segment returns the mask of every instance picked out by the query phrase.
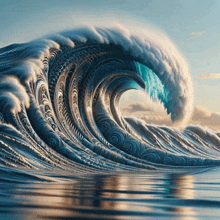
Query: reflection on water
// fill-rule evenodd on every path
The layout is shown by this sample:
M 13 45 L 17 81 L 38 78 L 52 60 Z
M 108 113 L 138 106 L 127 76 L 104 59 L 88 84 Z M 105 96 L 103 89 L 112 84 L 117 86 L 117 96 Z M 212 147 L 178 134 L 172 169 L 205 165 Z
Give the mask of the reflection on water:
M 170 175 L 170 178 L 168 179 L 167 186 L 168 193 L 165 198 L 173 198 L 190 200 L 194 199 L 194 191 L 193 176 L 191 175 L 179 175 L 175 174 L 177 175 Z M 181 219 L 194 220 L 198 218 L 195 218 L 196 213 L 194 209 L 194 208 L 186 206 L 180 207 L 182 206 L 176 206 L 178 207 L 173 207 L 169 208 L 170 211 L 181 214 L 186 216 L 180 216 L 180 218 L 178 219 Z
M 195 181 L 194 176 L 190 175 L 170 174 L 156 174 L 143 175 L 104 175 L 82 176 L 69 180 L 56 182 L 19 184 L 5 183 L 0 183 L 0 219 L 95 219 L 182 219 L 193 220 L 203 218 L 211 219 L 207 216 L 218 215 L 220 206 L 219 200 L 209 201 L 199 198 L 201 191 L 204 195 L 205 190 L 202 182 Z
M 168 192 L 169 190 L 168 198 L 193 199 L 194 197 L 194 192 L 193 187 L 194 189 L 193 180 L 193 176 L 189 175 L 179 175 L 175 174 L 177 175 L 170 175 L 170 178 L 168 179 L 167 186 Z

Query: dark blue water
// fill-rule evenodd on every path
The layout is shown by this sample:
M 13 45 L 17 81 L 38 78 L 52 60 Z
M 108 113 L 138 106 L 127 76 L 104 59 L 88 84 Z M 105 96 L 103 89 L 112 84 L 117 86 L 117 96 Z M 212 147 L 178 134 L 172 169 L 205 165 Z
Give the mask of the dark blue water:
M 32 180 L 23 181 L 25 177 L 17 176 L 17 180 L 11 181 L 10 177 L 5 174 L 0 183 L 0 219 L 100 219 L 196 219 L 218 219 L 220 215 L 220 186 L 219 169 L 215 169 L 197 174 L 181 174 L 152 172 L 144 175 L 133 174 L 103 175 L 67 176 L 62 178 L 48 177 L 44 181 Z

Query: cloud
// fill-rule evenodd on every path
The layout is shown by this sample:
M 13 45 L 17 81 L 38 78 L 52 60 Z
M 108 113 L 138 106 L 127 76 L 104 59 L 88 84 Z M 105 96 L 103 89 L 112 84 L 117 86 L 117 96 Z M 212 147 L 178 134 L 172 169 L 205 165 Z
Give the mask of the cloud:
M 129 105 L 129 107 L 123 109 L 123 110 L 128 113 L 124 115 L 130 116 L 133 112 L 133 116 L 140 119 L 144 120 L 147 124 L 161 125 L 172 126 L 178 126 L 178 124 L 174 124 L 171 120 L 170 115 L 167 115 L 165 111 L 161 112 L 162 111 L 156 111 L 153 109 L 151 109 L 141 102 L 137 102 L 136 104 Z M 216 131 L 220 131 L 220 112 L 214 112 L 202 106 L 195 106 L 194 109 L 193 114 L 188 124 L 197 125 L 204 126 L 202 127 L 207 127 Z M 145 111 L 146 112 L 141 112 L 141 111 Z
M 193 114 L 189 122 L 189 124 L 198 125 L 211 128 L 212 129 L 218 131 L 220 131 L 220 112 L 214 112 L 204 107 L 200 106 L 195 106 L 194 109 Z M 173 124 L 170 118 L 170 116 L 165 113 L 153 112 L 149 113 L 151 114 L 142 115 L 141 118 L 143 120 L 148 124 L 162 125 L 173 126 L 179 125 L 177 124 Z
M 194 110 L 191 120 L 195 120 L 196 121 L 210 118 L 211 114 L 211 111 L 204 107 L 200 106 L 196 106 L 195 105 Z
M 148 124 L 163 125 L 171 126 L 174 125 L 170 118 L 170 116 L 166 115 L 155 114 L 152 116 L 148 116 L 146 115 L 141 118 L 143 120 Z
M 127 111 L 132 113 L 142 111 L 150 111 L 152 110 L 148 107 L 142 102 L 137 102 L 137 103 L 129 105 L 127 108 L 123 108 L 123 111 Z
M 164 112 L 165 110 L 163 103 L 157 100 L 152 100 L 149 94 L 146 93 L 142 91 L 135 91 L 131 91 L 124 95 L 120 101 L 121 110 L 124 116 L 125 115 L 130 116 L 131 113 L 137 114 L 144 114 L 144 112 L 147 112 L 148 115 L 151 112 Z
M 170 115 L 167 115 L 166 111 L 162 105 L 162 104 L 158 102 L 154 102 L 151 100 L 149 100 L 150 102 L 146 104 L 145 102 L 138 101 L 135 103 L 130 104 L 128 107 L 126 107 L 122 108 L 122 112 L 124 116 L 131 117 L 131 115 L 135 117 L 136 118 L 144 120 L 147 124 L 163 125 L 167 125 L 169 126 L 173 125 Z
M 191 119 L 190 123 L 196 125 L 206 126 L 214 130 L 220 130 L 220 112 L 213 112 L 209 110 L 208 109 L 201 106 L 195 106 L 194 108 L 194 112 Z
M 205 31 L 202 31 L 198 32 L 193 32 L 189 34 L 194 37 L 199 37 L 205 34 Z
M 193 32 L 189 33 L 187 37 L 184 37 L 176 38 L 177 40 L 185 43 L 189 43 L 194 41 L 199 37 L 203 36 L 205 33 L 204 29 L 203 31 L 197 32 Z
M 212 73 L 208 74 L 205 74 L 197 76 L 197 78 L 204 79 L 216 79 L 220 78 L 220 73 Z

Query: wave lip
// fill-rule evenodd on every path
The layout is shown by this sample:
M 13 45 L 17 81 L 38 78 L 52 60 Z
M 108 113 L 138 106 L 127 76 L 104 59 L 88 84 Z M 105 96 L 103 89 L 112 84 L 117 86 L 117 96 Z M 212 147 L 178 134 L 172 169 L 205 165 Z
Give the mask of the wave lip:
M 147 125 L 132 118 L 124 119 L 121 115 L 118 105 L 121 95 L 129 89 L 143 89 L 150 94 L 152 98 L 158 98 L 164 105 L 173 121 L 186 121 L 190 114 L 192 107 L 192 84 L 185 61 L 170 42 L 166 42 L 162 45 L 149 37 L 141 38 L 120 27 L 111 28 L 89 27 L 85 27 L 63 32 L 24 44 L 16 44 L 0 49 L 0 87 L 1 123 L 0 127 L 1 163 L 8 166 L 22 166 L 36 168 L 45 168 L 72 169 L 76 172 L 86 172 L 119 170 L 136 171 L 138 167 L 140 171 L 152 169 L 185 169 L 185 167 L 201 166 L 202 167 L 219 165 L 218 156 L 219 152 L 215 143 L 219 143 L 218 136 L 214 135 L 216 140 L 211 143 L 198 133 L 199 128 L 187 128 L 183 131 L 176 130 L 166 127 Z

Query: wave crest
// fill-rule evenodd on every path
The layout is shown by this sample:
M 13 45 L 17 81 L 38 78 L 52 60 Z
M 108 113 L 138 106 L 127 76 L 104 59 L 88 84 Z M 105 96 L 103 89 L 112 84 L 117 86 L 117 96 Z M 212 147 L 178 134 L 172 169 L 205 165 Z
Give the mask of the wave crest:
M 143 89 L 150 94 L 152 98 L 158 98 L 165 106 L 173 121 L 179 121 L 186 122 L 190 115 L 192 108 L 192 84 L 186 63 L 174 46 L 167 40 L 162 45 L 149 36 L 142 38 L 133 34 L 121 27 L 110 28 L 90 27 L 84 27 L 77 29 L 63 32 L 24 44 L 11 45 L 0 50 L 0 99 L 2 118 L 1 144 L 2 148 L 2 163 L 13 166 L 21 165 L 31 167 L 56 167 L 70 169 L 74 168 L 76 172 L 100 170 L 128 170 L 132 171 L 136 168 L 147 169 L 167 169 L 186 166 L 211 166 L 219 164 L 217 157 L 209 153 L 210 143 L 202 141 L 202 137 L 195 137 L 199 128 L 186 129 L 182 132 L 170 128 L 145 125 L 131 118 L 124 119 L 118 110 L 118 106 L 121 95 L 126 91 L 132 89 Z M 8 132 L 11 128 L 8 124 L 12 125 L 13 133 Z

